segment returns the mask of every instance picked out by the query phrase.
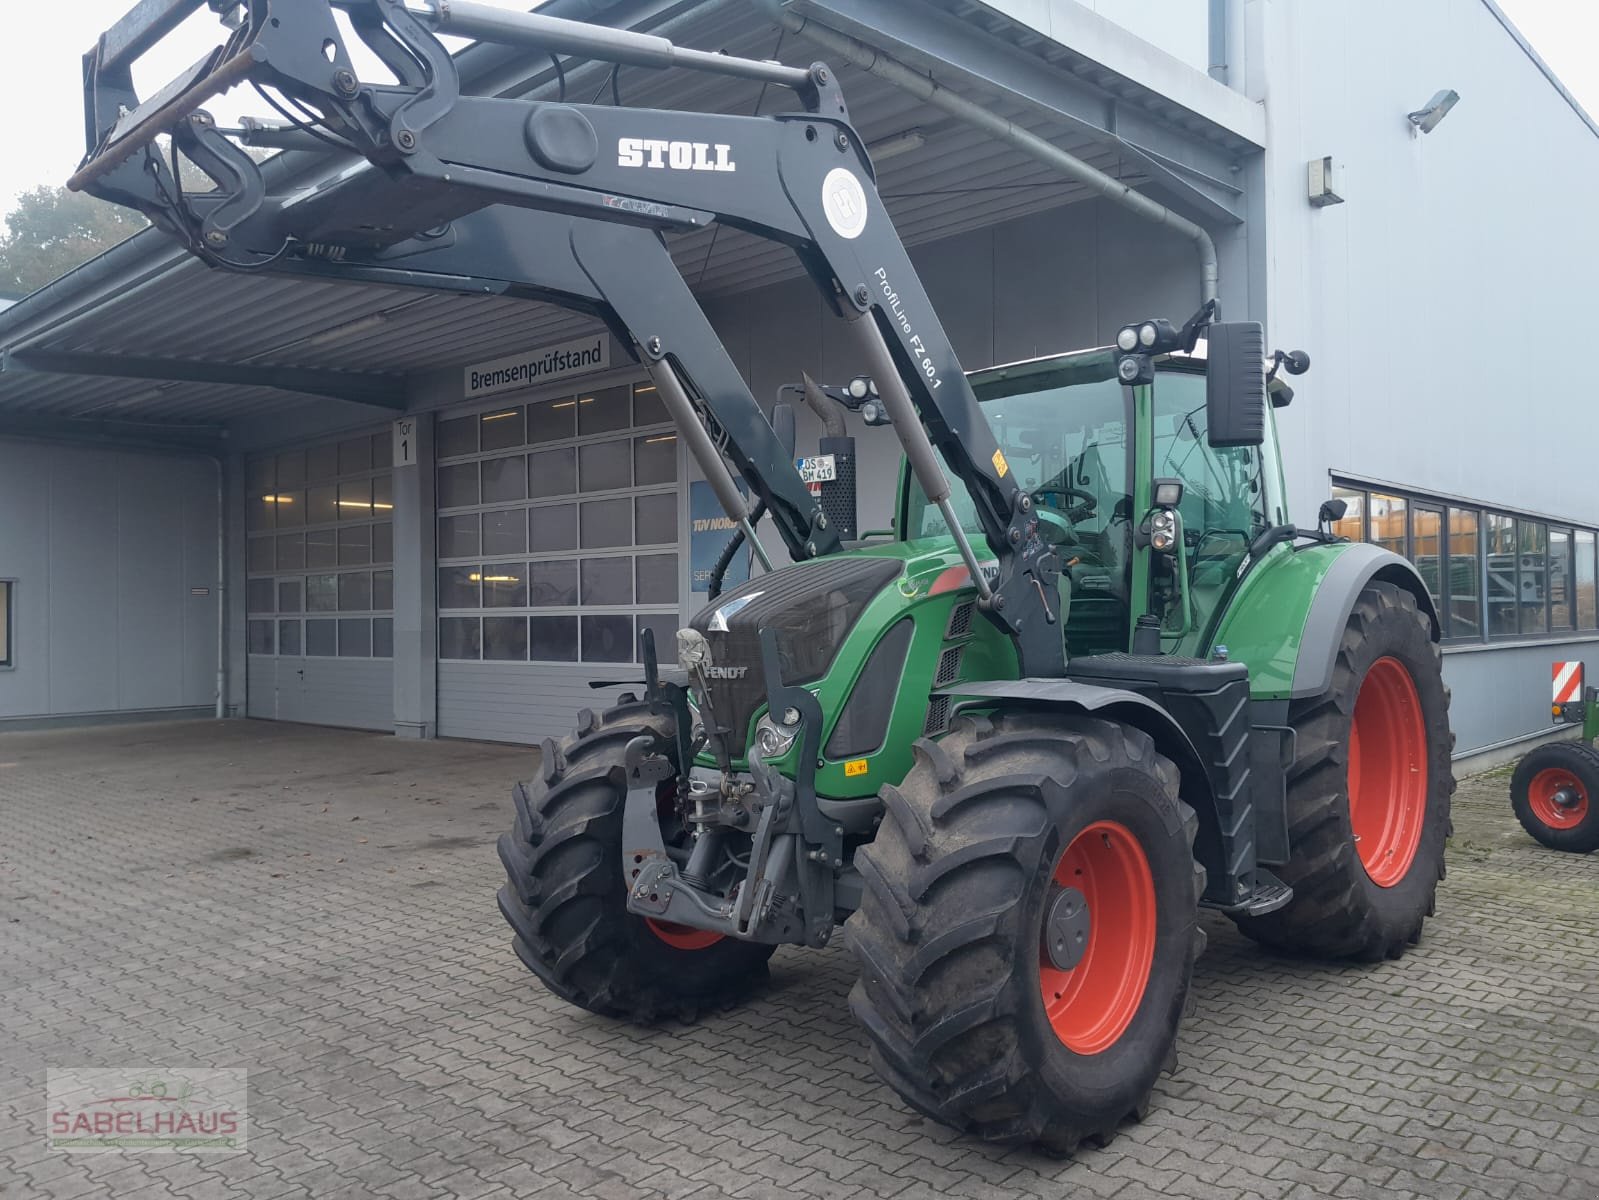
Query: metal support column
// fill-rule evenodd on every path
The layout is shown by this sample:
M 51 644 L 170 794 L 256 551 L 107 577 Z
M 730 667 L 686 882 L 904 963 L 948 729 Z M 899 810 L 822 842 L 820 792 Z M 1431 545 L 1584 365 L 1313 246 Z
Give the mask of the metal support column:
M 224 509 L 218 516 L 225 531 L 225 560 L 222 602 L 224 606 L 226 669 L 226 693 L 225 716 L 244 717 L 248 712 L 248 658 L 246 577 L 247 573 L 247 489 L 245 463 L 242 455 L 235 453 L 224 458 Z
M 410 424 L 410 462 L 402 466 L 397 456 L 393 472 L 394 511 L 393 515 L 394 555 L 393 666 L 394 724 L 396 737 L 431 738 L 437 735 L 437 628 L 434 578 L 436 553 L 435 528 L 434 419 L 430 412 L 400 418 Z

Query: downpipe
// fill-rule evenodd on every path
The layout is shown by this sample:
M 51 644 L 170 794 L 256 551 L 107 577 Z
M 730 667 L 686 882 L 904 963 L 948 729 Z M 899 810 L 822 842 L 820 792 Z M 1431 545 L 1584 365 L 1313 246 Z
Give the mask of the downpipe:
M 876 48 L 784 8 L 775 7 L 776 0 L 766 0 L 781 28 L 802 35 L 831 53 L 874 76 L 912 94 L 928 104 L 987 131 L 1026 154 L 1090 188 L 1104 198 L 1152 222 L 1171 228 L 1194 243 L 1200 265 L 1202 302 L 1218 297 L 1219 267 L 1215 242 L 1204 228 L 1033 133 L 955 93 Z

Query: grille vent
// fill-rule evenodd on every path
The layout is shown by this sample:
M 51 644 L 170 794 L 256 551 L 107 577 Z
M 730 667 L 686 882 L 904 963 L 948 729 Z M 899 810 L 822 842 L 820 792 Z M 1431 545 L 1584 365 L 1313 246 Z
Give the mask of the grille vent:
M 924 735 L 933 735 L 944 732 L 948 728 L 952 699 L 949 695 L 936 695 L 930 697 L 927 715 L 924 725 Z
M 945 687 L 955 682 L 959 675 L 963 647 L 957 646 L 942 651 L 938 664 L 934 682 L 936 687 Z
M 945 640 L 954 640 L 966 637 L 970 633 L 976 605 L 971 601 L 966 601 L 955 606 L 952 610 Z

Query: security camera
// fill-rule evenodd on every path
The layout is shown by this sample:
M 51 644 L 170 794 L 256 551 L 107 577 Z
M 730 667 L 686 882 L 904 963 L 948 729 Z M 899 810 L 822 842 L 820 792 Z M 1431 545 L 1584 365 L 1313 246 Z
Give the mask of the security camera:
M 1459 94 L 1450 88 L 1437 92 L 1423 108 L 1407 113 L 1407 118 L 1414 128 L 1422 134 L 1430 133 L 1452 109 L 1459 100 Z

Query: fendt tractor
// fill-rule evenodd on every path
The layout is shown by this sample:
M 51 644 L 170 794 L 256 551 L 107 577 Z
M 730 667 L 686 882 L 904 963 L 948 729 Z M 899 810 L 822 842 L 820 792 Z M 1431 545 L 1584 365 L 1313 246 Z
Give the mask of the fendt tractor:
M 1409 563 L 1372 545 L 1353 544 L 1289 523 L 1272 411 L 1306 357 L 1267 353 L 1259 324 L 1220 322 L 1213 295 L 1189 322 L 1135 321 L 1109 347 L 964 374 L 882 202 L 833 72 L 678 47 L 659 36 L 445 0 L 146 0 L 93 47 L 84 63 L 89 151 L 71 185 L 136 208 L 213 267 L 537 299 L 594 313 L 647 368 L 698 466 L 763 566 L 772 561 L 755 525 L 767 517 L 793 563 L 718 594 L 665 649 L 645 640 L 640 691 L 543 748 L 539 778 L 515 791 L 515 826 L 498 847 L 509 877 L 498 898 L 522 961 L 560 998 L 610 1018 L 688 1017 L 746 996 L 778 945 L 824 947 L 843 923 L 860 972 L 849 1001 L 881 1074 L 914 1108 L 979 1137 L 1070 1150 L 1141 1114 L 1174 1047 L 1208 906 L 1269 947 L 1333 959 L 1383 960 L 1416 942 L 1433 907 L 1449 826 L 1451 742 L 1432 599 Z M 891 537 L 846 543 L 738 373 L 669 255 L 670 237 L 720 222 L 789 246 L 859 345 L 874 423 L 897 436 L 906 457 Z M 469 94 L 441 33 L 620 66 L 717 72 L 788 90 L 794 111 L 757 117 L 646 108 L 566 102 L 557 80 L 518 97 Z M 129 65 L 205 2 L 232 31 L 213 53 L 148 101 L 135 94 Z M 288 121 L 223 129 L 201 105 L 241 82 L 262 90 Z M 348 35 L 375 52 L 393 79 L 363 81 L 349 56 Z M 245 143 L 266 138 L 294 151 L 257 164 Z

